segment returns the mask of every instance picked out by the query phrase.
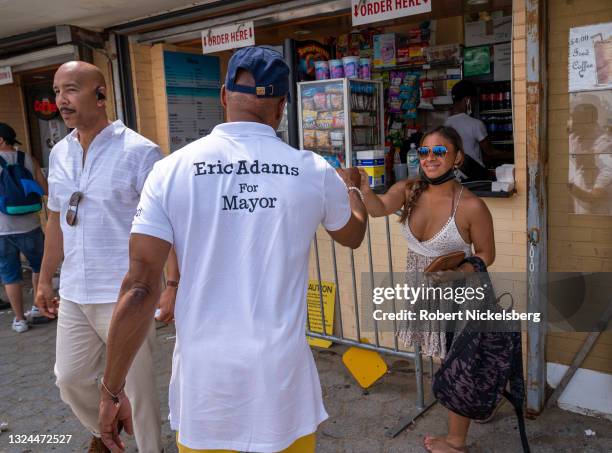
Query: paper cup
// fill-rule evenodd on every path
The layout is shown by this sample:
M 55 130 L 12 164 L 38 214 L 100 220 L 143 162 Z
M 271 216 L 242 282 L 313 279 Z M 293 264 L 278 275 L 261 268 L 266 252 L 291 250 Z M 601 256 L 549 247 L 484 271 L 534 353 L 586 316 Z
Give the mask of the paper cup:
M 350 78 L 358 78 L 359 57 L 351 56 L 343 57 L 342 60 L 344 72 L 345 77 Z
M 330 78 L 330 74 L 329 65 L 327 61 L 315 61 L 314 64 L 315 70 L 316 80 L 326 80 Z
M 358 70 L 360 79 L 369 80 L 371 79 L 371 62 L 370 58 L 360 58 L 359 61 L 359 65 Z
M 344 76 L 344 72 L 342 60 L 329 60 L 329 67 L 330 75 L 332 79 L 339 78 L 343 78 Z

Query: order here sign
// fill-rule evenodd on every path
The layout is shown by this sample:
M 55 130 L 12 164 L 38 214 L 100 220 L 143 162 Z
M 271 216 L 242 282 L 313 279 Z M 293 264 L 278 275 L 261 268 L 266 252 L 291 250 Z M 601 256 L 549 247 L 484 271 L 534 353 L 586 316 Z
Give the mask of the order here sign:
M 204 54 L 222 51 L 226 50 L 254 45 L 255 41 L 254 25 L 252 21 L 251 21 L 202 30 L 202 46 Z
M 401 17 L 431 12 L 431 0 L 351 0 L 352 4 L 352 25 L 356 26 L 380 21 L 396 19 Z

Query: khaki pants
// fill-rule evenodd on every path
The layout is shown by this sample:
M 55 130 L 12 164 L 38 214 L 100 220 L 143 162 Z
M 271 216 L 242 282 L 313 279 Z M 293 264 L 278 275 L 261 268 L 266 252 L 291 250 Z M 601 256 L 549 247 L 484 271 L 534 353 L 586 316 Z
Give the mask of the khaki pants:
M 61 399 L 68 404 L 81 423 L 96 436 L 100 436 L 98 427 L 99 389 L 97 379 L 102 377 L 105 365 L 103 360 L 109 327 L 115 303 L 101 304 L 78 304 L 61 298 L 57 328 L 56 357 L 55 369 L 56 383 L 60 390 Z M 161 420 L 159 400 L 155 380 L 152 355 L 155 343 L 155 335 L 154 322 L 152 318 L 150 331 L 136 356 L 128 373 L 125 386 L 125 391 L 131 403 L 136 442 L 140 453 L 158 453 L 162 450 L 160 427 Z

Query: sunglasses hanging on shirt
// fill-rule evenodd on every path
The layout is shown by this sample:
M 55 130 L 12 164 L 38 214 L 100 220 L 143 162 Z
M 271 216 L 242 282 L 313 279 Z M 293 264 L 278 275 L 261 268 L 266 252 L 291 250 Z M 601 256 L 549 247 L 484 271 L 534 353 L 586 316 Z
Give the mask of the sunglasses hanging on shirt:
M 66 213 L 66 221 L 69 226 L 75 226 L 77 221 L 78 207 L 80 202 L 83 197 L 83 193 L 77 191 L 72 194 L 69 200 L 68 209 Z

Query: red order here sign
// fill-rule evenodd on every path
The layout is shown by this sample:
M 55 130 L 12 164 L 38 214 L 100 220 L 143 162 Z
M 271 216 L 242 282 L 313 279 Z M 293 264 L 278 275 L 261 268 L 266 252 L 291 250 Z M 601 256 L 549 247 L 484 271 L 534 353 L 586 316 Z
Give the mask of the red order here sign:
M 396 19 L 401 17 L 431 12 L 431 0 L 351 0 L 352 4 L 352 24 L 356 26 L 380 21 Z
M 202 46 L 204 54 L 254 45 L 255 41 L 254 25 L 252 21 L 251 21 L 202 30 Z

